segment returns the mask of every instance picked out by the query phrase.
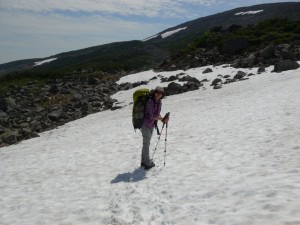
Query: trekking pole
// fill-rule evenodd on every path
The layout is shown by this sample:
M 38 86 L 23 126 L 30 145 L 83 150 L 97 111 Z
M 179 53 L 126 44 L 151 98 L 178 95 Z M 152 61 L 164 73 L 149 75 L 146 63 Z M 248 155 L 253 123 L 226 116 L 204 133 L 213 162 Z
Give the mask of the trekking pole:
M 163 125 L 161 131 L 159 135 L 158 140 L 156 144 L 155 148 L 153 152 L 152 159 L 151 160 L 153 161 L 154 156 L 157 149 L 158 144 L 162 133 L 165 125 L 167 123 L 163 123 Z M 164 119 L 167 118 L 169 118 L 170 112 L 169 112 L 165 115 Z
M 165 139 L 165 143 L 164 158 L 164 167 L 166 163 L 166 159 L 167 145 L 167 137 L 168 123 L 166 123 L 166 130 Z
M 161 131 L 159 135 L 158 140 L 155 147 L 154 152 L 153 150 L 152 160 L 153 162 L 154 155 L 156 151 L 158 145 L 162 132 L 164 128 L 164 125 L 166 124 L 163 124 Z
M 157 121 L 155 122 L 155 126 L 157 133 L 157 135 L 160 135 L 159 129 L 157 125 Z

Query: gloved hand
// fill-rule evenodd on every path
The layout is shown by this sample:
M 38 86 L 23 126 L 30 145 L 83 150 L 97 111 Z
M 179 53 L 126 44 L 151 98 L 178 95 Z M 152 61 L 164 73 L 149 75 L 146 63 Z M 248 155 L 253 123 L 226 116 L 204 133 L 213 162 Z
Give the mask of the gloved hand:
M 165 117 L 167 118 L 163 118 L 162 121 L 164 123 L 168 123 L 169 119 L 169 117 Z
M 165 125 L 165 122 L 167 124 L 169 120 L 169 114 L 171 113 L 167 113 L 163 119 L 162 120 L 162 121 Z

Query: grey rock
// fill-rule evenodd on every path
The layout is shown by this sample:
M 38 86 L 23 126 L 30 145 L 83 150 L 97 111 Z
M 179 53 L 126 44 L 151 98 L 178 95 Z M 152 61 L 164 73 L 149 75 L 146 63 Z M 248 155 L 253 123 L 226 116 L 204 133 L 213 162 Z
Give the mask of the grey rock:
M 265 67 L 259 67 L 257 72 L 260 73 L 262 73 L 266 71 Z
M 3 142 L 10 145 L 10 144 L 14 144 L 18 142 L 18 133 L 17 131 L 7 130 L 5 133 L 0 136 L 1 140 L 2 138 L 2 142 Z
M 199 89 L 200 86 L 202 86 L 202 84 L 197 82 L 189 81 L 187 83 L 183 85 L 184 89 L 186 89 L 186 91 L 191 91 Z
M 52 121 L 56 121 L 59 120 L 62 115 L 62 111 L 60 110 L 56 110 L 58 111 L 54 111 L 48 114 L 48 118 Z
M 7 103 L 5 99 L 4 98 L 0 98 L 0 110 L 4 112 L 5 111 L 7 111 Z
M 169 82 L 177 80 L 177 77 L 173 75 L 169 77 L 167 81 Z
M 260 55 L 264 58 L 270 58 L 274 56 L 275 55 L 274 51 L 275 53 L 275 47 L 273 46 L 267 46 L 267 47 L 263 49 L 260 53 Z
M 130 83 L 124 83 L 120 84 L 120 90 L 129 90 L 133 88 L 134 88 L 132 84 Z
M 59 92 L 59 89 L 57 85 L 52 85 L 49 89 L 49 93 L 56 94 Z
M 120 106 L 114 106 L 112 107 L 111 108 L 112 111 L 123 108 Z
M 251 67 L 252 67 L 256 64 L 257 60 L 255 54 L 251 54 L 246 58 L 245 62 L 246 66 Z
M 238 71 L 236 75 L 235 74 L 234 79 L 240 79 L 247 75 L 246 73 L 242 71 Z
M 0 110 L 0 119 L 5 119 L 9 118 L 9 115 L 6 113 Z
M 6 130 L 6 128 L 0 125 L 0 135 L 4 133 Z
M 181 93 L 185 90 L 184 89 L 180 84 L 174 82 L 170 82 L 172 83 L 169 83 L 167 87 L 165 89 L 166 95 L 172 95 Z
M 279 62 L 274 65 L 274 72 L 280 72 L 290 70 L 294 70 L 299 68 L 300 66 L 296 61 L 288 60 L 284 60 Z
M 84 96 L 80 93 L 74 93 L 73 96 L 73 100 L 76 101 L 80 101 L 83 97 Z
M 282 56 L 284 60 L 295 60 L 296 56 L 296 54 L 292 52 L 285 50 L 282 51 Z
M 216 85 L 212 88 L 215 89 L 221 89 L 222 87 L 222 85 L 220 84 Z
M 4 101 L 6 102 L 7 110 L 8 111 L 13 110 L 17 109 L 16 110 L 20 109 L 20 106 L 16 104 L 15 99 L 11 98 L 13 97 L 7 97 L 9 98 L 5 98 Z
M 207 68 L 201 73 L 205 74 L 206 73 L 210 73 L 214 71 L 210 68 Z
M 211 84 L 211 86 L 214 86 L 219 84 L 223 82 L 222 81 L 220 78 L 217 78 L 213 80 Z

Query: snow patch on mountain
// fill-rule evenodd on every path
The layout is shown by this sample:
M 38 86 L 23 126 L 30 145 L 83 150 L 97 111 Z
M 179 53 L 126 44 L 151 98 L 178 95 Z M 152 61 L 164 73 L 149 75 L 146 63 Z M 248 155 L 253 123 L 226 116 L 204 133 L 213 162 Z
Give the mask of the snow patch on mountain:
M 161 37 L 164 38 L 168 37 L 182 30 L 184 30 L 188 27 L 182 27 L 184 28 L 180 28 L 170 31 L 166 32 L 161 34 Z
M 39 66 L 43 64 L 48 63 L 57 59 L 58 58 L 49 58 L 51 59 L 42 60 L 44 61 L 39 61 L 34 63 L 34 66 Z
M 144 39 L 141 41 L 147 41 L 154 38 L 158 37 L 160 35 L 154 35 L 152 36 Z
M 250 11 L 244 12 L 235 13 L 235 15 L 251 15 L 263 12 L 265 10 L 258 10 L 254 11 Z
M 182 27 L 184 28 L 179 28 L 174 30 L 165 32 L 165 33 L 154 35 L 150 37 L 144 39 L 141 41 L 147 41 L 151 39 L 153 39 L 160 36 L 163 38 L 169 37 L 170 36 L 176 33 L 182 31 L 180 30 L 184 30 L 188 28 L 186 27 Z

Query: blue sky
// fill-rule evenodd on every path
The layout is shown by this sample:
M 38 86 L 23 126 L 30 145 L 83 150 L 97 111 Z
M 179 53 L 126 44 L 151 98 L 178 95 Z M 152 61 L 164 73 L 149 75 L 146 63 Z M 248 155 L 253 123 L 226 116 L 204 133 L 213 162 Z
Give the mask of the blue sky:
M 0 64 L 17 60 L 31 58 L 43 58 L 60 53 L 113 42 L 132 40 L 141 40 L 160 32 L 166 29 L 194 19 L 239 7 L 265 3 L 278 2 L 285 2 L 282 0 L 234 0 L 230 1 L 222 0 L 0 0 Z

